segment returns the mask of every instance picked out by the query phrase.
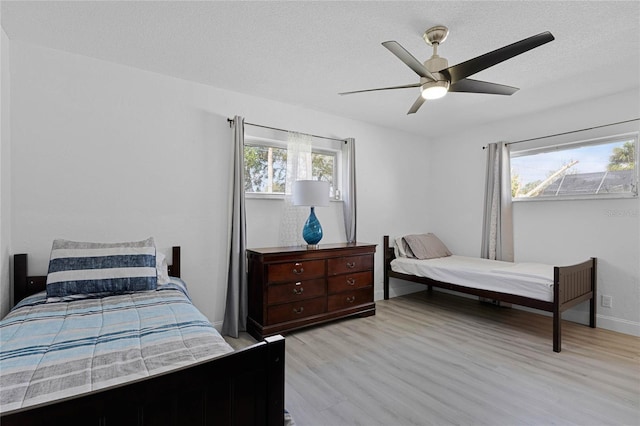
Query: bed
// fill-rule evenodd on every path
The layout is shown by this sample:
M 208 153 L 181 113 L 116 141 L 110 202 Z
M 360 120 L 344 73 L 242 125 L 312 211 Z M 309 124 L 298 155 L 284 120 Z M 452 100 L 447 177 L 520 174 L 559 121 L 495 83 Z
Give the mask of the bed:
M 59 297 L 43 291 L 47 284 L 47 276 L 28 276 L 27 254 L 14 254 L 14 300 L 19 302 L 1 322 L 0 422 L 3 426 L 39 424 L 131 424 L 192 425 L 221 424 L 282 425 L 284 421 L 284 337 L 274 336 L 235 352 L 190 301 L 184 282 L 180 280 L 180 247 L 172 247 L 173 264 L 167 266 L 168 280 L 161 284 L 158 279 L 156 291 L 139 291 L 123 294 L 72 298 Z M 49 285 L 52 273 L 50 260 Z
M 433 286 L 484 298 L 551 312 L 553 317 L 553 351 L 561 352 L 561 318 L 562 312 L 583 302 L 590 301 L 589 327 L 596 328 L 596 307 L 597 259 L 593 258 L 578 264 L 562 267 L 539 264 L 525 264 L 505 262 L 451 255 L 425 260 L 406 258 L 396 254 L 397 247 L 395 241 L 390 244 L 389 236 L 385 235 L 383 239 L 384 275 L 384 298 L 389 299 L 389 279 L 394 278 L 427 285 L 430 291 Z

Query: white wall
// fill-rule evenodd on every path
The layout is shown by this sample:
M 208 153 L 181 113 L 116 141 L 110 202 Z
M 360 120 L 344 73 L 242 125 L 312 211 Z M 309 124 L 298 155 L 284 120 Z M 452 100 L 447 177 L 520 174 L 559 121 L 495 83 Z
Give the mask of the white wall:
M 423 227 L 428 214 L 398 217 L 398 212 L 429 211 L 420 183 L 413 180 L 409 170 L 425 169 L 429 144 L 419 138 L 376 126 L 268 100 L 256 98 L 93 59 L 11 41 L 11 104 L 13 219 L 12 231 L 13 251 L 30 253 L 30 274 L 45 274 L 50 247 L 54 238 L 102 241 L 138 240 L 153 235 L 159 248 L 168 250 L 171 245 L 183 246 L 183 274 L 196 305 L 217 326 L 223 318 L 225 292 L 229 178 L 231 157 L 231 133 L 226 118 L 241 114 L 250 122 L 331 137 L 352 137 L 356 138 L 358 194 L 358 240 L 380 244 L 383 232 L 395 234 Z M 278 222 L 278 202 L 252 200 L 248 203 L 249 245 L 269 246 L 278 244 L 267 225 Z M 382 272 L 380 249 L 376 259 L 376 292 L 381 295 Z M 337 220 L 327 216 L 332 209 L 318 212 L 331 230 L 340 228 Z M 345 239 L 326 233 L 326 241 Z
M 640 199 L 618 199 L 614 200 L 546 201 L 514 203 L 515 261 L 536 261 L 560 265 L 585 260 L 592 256 L 598 257 L 598 326 L 640 336 Z M 433 196 L 432 203 L 440 207 L 431 210 L 430 220 L 434 230 L 453 252 L 476 257 L 480 252 L 485 161 L 484 144 L 499 141 L 514 141 L 576 130 L 640 117 L 640 92 L 635 90 L 531 115 L 505 123 L 494 123 L 459 134 L 432 141 L 431 157 L 439 160 L 432 163 L 429 193 Z M 588 316 L 587 303 L 565 313 L 564 318 L 586 323 Z M 599 297 L 603 294 L 613 296 L 613 308 L 601 308 Z
M 11 246 L 11 165 L 10 138 L 10 71 L 9 40 L 4 30 L 0 29 L 0 319 L 8 312 L 11 302 L 10 269 L 9 263 Z

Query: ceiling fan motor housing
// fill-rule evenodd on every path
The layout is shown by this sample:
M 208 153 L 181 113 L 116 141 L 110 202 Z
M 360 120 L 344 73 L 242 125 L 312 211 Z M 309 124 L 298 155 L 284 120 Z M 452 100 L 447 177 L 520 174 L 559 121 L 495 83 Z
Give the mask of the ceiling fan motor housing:
M 448 62 L 446 58 L 443 58 L 437 55 L 434 55 L 428 59 L 424 63 L 424 67 L 432 73 L 436 74 L 440 71 L 444 69 L 448 68 Z M 445 79 L 444 76 L 441 78 Z

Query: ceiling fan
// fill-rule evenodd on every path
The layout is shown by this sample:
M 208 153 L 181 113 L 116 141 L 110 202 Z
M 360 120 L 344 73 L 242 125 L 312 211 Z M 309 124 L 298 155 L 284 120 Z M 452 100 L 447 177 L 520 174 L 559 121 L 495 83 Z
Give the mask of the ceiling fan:
M 447 37 L 450 31 L 444 26 L 435 26 L 426 30 L 423 36 L 426 43 L 433 47 L 433 55 L 423 63 L 419 61 L 413 56 L 396 41 L 386 41 L 381 44 L 412 69 L 420 78 L 420 82 L 405 85 L 354 91 L 339 93 L 343 95 L 374 91 L 420 87 L 421 94 L 411 107 L 407 114 L 416 113 L 426 100 L 441 98 L 448 92 L 459 92 L 510 95 L 516 92 L 518 88 L 489 82 L 470 79 L 468 77 L 492 66 L 530 50 L 554 40 L 553 35 L 547 31 L 522 40 L 453 66 L 448 67 L 448 60 L 437 55 L 437 48 Z

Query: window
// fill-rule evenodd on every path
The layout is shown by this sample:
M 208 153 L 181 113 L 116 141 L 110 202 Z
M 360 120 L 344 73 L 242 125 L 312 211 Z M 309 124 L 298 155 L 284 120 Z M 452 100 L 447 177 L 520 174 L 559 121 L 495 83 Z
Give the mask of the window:
M 511 176 L 512 196 L 514 200 L 545 199 L 606 198 L 638 197 L 638 133 L 599 138 L 600 139 L 518 150 L 515 144 L 511 154 Z
M 285 192 L 287 165 L 287 152 L 286 143 L 275 140 L 268 140 L 246 136 L 244 149 L 245 163 L 244 177 L 245 181 L 245 194 L 250 196 L 257 197 L 283 196 Z M 341 152 L 337 147 L 322 147 L 313 145 L 311 155 L 313 180 L 319 180 L 328 181 L 330 185 L 332 198 L 340 199 L 340 181 L 339 176 Z

